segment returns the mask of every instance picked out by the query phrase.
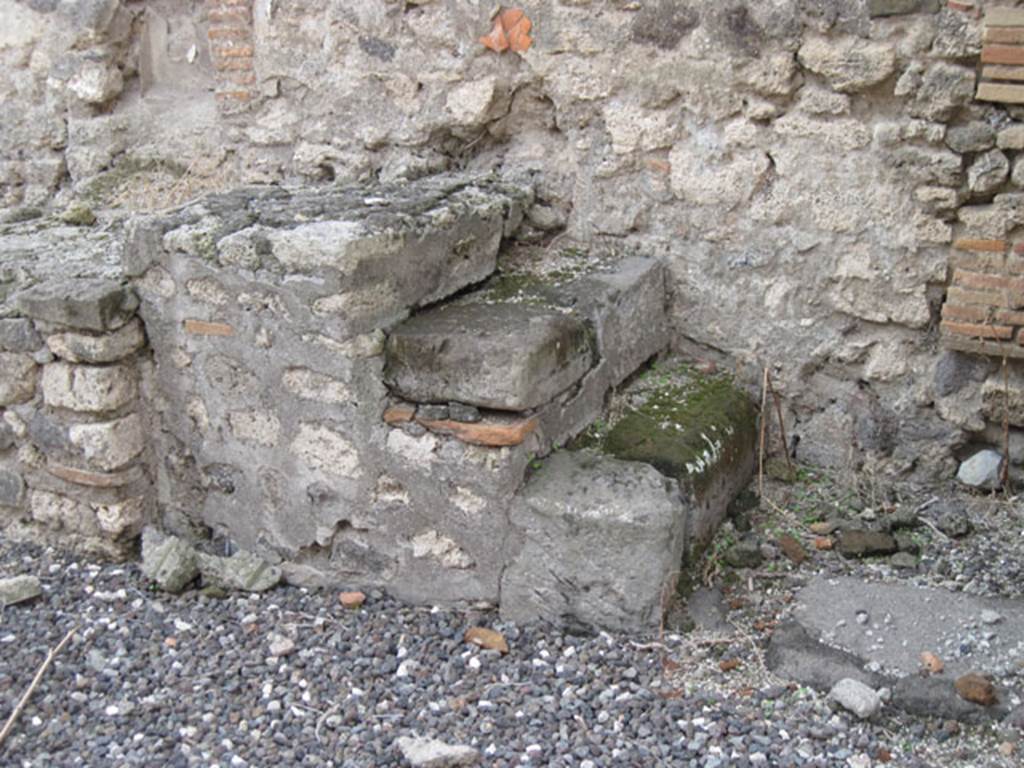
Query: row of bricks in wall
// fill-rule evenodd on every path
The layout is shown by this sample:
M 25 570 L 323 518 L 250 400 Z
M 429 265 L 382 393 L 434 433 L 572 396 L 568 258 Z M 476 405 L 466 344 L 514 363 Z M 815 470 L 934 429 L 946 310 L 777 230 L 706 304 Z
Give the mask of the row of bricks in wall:
M 1024 345 L 1024 286 L 1024 243 L 1013 243 L 999 239 L 960 239 L 955 242 L 952 263 L 954 269 L 952 283 L 943 306 L 941 328 L 943 333 L 979 339 L 1004 340 L 1016 340 L 1018 344 Z
M 217 101 L 223 104 L 237 104 L 251 101 L 253 94 L 248 87 L 255 84 L 253 39 L 252 34 L 252 0 L 207 0 L 207 11 L 210 24 L 207 37 L 214 66 L 218 73 Z

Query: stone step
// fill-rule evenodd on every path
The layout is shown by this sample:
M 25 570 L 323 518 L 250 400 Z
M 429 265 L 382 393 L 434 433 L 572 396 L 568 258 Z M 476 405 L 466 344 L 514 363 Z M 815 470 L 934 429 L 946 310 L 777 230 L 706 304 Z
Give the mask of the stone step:
M 493 410 L 523 411 L 543 405 L 574 384 L 591 368 L 595 354 L 585 323 L 554 308 L 526 304 L 467 302 L 440 306 L 412 317 L 390 333 L 385 349 L 387 362 L 385 381 L 395 393 L 409 400 L 425 403 L 459 402 Z
M 517 495 L 510 508 L 513 550 L 501 582 L 501 612 L 506 618 L 519 621 L 539 619 L 569 627 L 580 625 L 610 629 L 657 628 L 662 610 L 688 560 L 709 541 L 733 498 L 750 481 L 755 457 L 756 416 L 753 402 L 725 376 L 702 376 L 680 361 L 668 360 L 640 376 L 614 397 L 605 419 L 596 423 L 574 444 L 579 450 L 555 452 Z

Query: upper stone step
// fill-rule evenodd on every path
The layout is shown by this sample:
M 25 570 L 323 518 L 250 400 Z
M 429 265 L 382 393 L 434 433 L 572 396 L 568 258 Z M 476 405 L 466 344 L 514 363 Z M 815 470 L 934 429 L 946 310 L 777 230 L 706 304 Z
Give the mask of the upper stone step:
M 133 221 L 125 247 L 125 271 L 132 276 L 142 275 L 164 254 L 189 258 L 225 274 L 279 286 L 290 295 L 302 326 L 347 338 L 402 321 L 413 309 L 443 300 L 493 274 L 502 239 L 517 227 L 533 195 L 529 188 L 490 178 L 444 175 L 398 185 L 296 189 L 273 187 L 245 188 L 204 198 L 175 211 Z
M 546 249 L 521 247 L 501 255 L 498 272 L 476 290 L 448 304 L 426 310 L 393 329 L 386 345 L 386 381 L 394 394 L 418 403 L 460 402 L 488 409 L 512 411 L 540 410 L 544 435 L 552 444 L 575 434 L 594 418 L 603 405 L 605 393 L 667 344 L 663 266 L 654 259 L 569 249 L 552 255 Z
M 522 411 L 540 406 L 578 381 L 593 364 L 593 350 L 588 330 L 582 321 L 554 309 L 524 304 L 463 303 L 441 306 L 415 316 L 398 327 L 388 338 L 386 380 L 394 392 L 416 402 L 459 402 L 494 410 Z

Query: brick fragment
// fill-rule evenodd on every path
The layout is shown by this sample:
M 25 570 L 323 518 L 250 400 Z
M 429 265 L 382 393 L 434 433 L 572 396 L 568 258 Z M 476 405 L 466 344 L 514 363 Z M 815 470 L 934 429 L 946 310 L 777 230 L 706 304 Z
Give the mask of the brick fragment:
M 1009 44 L 1019 44 L 1024 43 L 1024 28 L 1018 27 L 989 27 L 984 30 L 983 43 Z
M 1024 26 L 1024 9 L 998 6 L 987 8 L 984 20 L 985 25 L 991 27 L 1007 27 Z
M 1000 239 L 986 239 L 962 238 L 956 240 L 953 245 L 954 249 L 962 251 L 993 252 L 1001 253 L 1006 251 L 1007 247 L 1007 241 Z
M 400 405 L 393 405 L 386 409 L 383 415 L 384 422 L 390 425 L 402 423 L 406 423 L 412 421 L 415 415 L 415 408 L 410 406 Z
M 979 323 L 985 323 L 993 319 L 994 311 L 992 308 L 979 305 L 958 305 L 947 303 L 942 306 L 942 318 L 955 321 Z
M 97 472 L 84 470 L 55 463 L 48 463 L 46 468 L 51 475 L 72 484 L 98 488 L 104 488 L 123 487 L 142 478 L 142 471 L 140 467 L 135 467 L 119 472 Z
M 186 319 L 184 322 L 184 329 L 186 333 L 194 335 L 201 335 L 225 337 L 234 335 L 234 328 L 229 324 L 218 322 L 211 322 L 194 319 Z
M 954 272 L 953 282 L 959 286 L 984 290 L 1005 290 L 1024 293 L 1024 279 L 1006 277 L 1008 276 L 975 272 L 957 268 Z
M 943 332 L 976 338 L 1005 340 L 1013 338 L 1013 328 L 991 324 L 969 323 L 942 321 L 940 326 Z
M 253 60 L 250 56 L 245 58 L 230 58 L 217 61 L 215 65 L 217 70 L 222 73 L 228 72 L 249 71 L 253 71 Z
M 467 443 L 488 447 L 503 447 L 519 445 L 535 430 L 539 422 L 536 416 L 526 418 L 493 418 L 475 423 L 458 422 L 450 420 L 432 420 L 416 419 L 418 423 L 434 432 L 449 435 Z
M 1004 103 L 1019 104 L 1024 103 L 1024 85 L 1018 85 L 1004 84 L 992 82 L 982 82 L 978 87 L 975 99 L 981 101 L 1000 102 Z
M 221 27 L 211 27 L 208 31 L 207 36 L 210 41 L 220 40 L 243 40 L 251 42 L 252 33 L 248 27 L 230 26 L 225 26 Z
M 980 305 L 988 307 L 1009 307 L 1008 298 L 1004 291 L 975 291 L 953 286 L 947 290 L 947 302 L 962 305 Z
M 987 80 L 1020 81 L 1024 80 L 1024 66 L 992 65 L 984 67 L 982 71 L 982 77 Z
M 974 339 L 965 336 L 943 335 L 942 340 L 942 346 L 946 349 L 975 354 L 985 355 L 998 358 L 1003 357 L 1018 359 L 1024 359 L 1024 347 L 1012 342 L 1001 342 L 992 340 Z
M 215 59 L 238 58 L 247 58 L 251 59 L 254 55 L 254 50 L 252 44 L 236 44 L 226 40 L 215 46 L 211 46 Z

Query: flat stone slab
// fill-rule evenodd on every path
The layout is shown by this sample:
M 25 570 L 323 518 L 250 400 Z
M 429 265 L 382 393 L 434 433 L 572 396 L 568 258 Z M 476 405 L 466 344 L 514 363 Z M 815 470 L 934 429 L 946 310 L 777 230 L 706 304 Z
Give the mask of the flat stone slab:
M 523 411 L 542 405 L 581 379 L 593 363 L 593 348 L 587 328 L 580 320 L 552 308 L 523 304 L 499 304 L 468 303 L 441 306 L 416 315 L 396 328 L 386 342 L 386 382 L 393 391 L 410 400 L 427 403 L 456 401 L 494 410 Z
M 1024 656 L 1024 600 L 983 598 L 952 591 L 899 584 L 865 582 L 848 576 L 832 579 L 816 576 L 796 596 L 794 618 L 812 634 L 861 658 L 867 663 L 877 662 L 883 670 L 900 677 L 917 674 L 921 666 L 920 654 L 926 651 L 936 654 L 945 664 L 944 677 L 952 679 L 971 671 L 990 674 L 1001 677 L 1017 671 Z
M 596 627 L 613 630 L 653 629 L 659 625 L 664 591 L 674 589 L 684 545 L 685 515 L 676 484 L 645 464 L 624 462 L 587 451 L 561 451 L 550 456 L 513 502 L 510 512 L 514 553 L 501 581 L 501 616 L 514 621 L 543 620 L 564 626 Z

